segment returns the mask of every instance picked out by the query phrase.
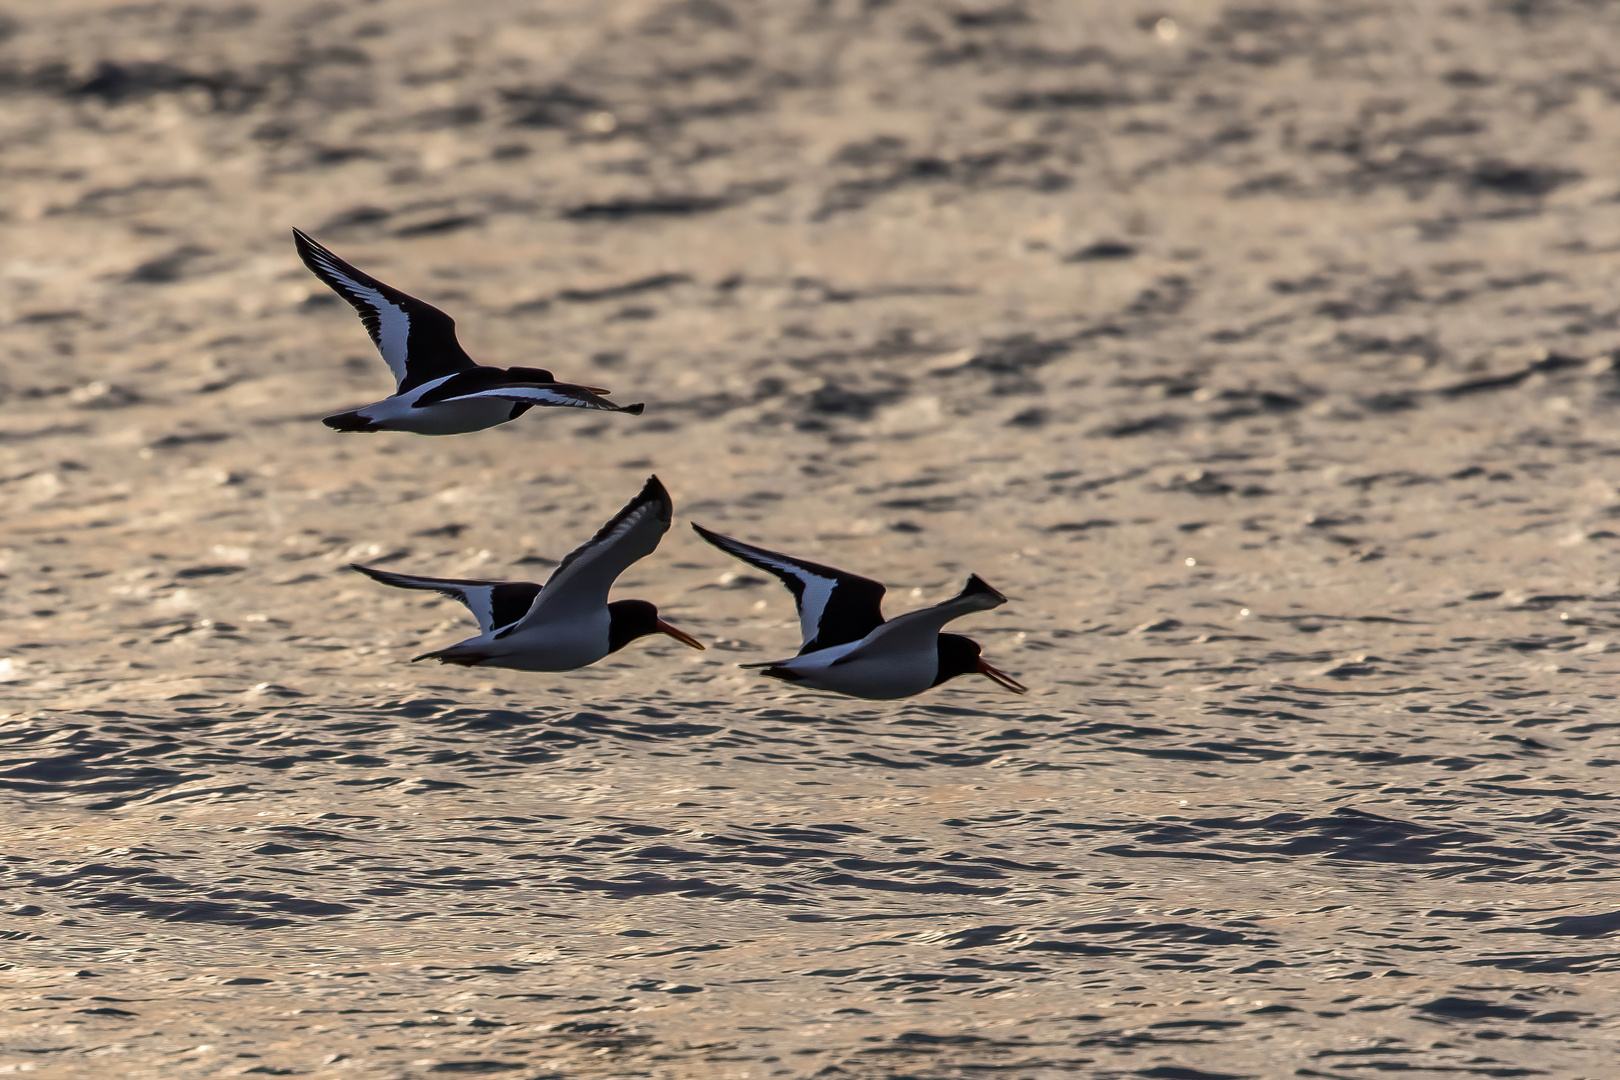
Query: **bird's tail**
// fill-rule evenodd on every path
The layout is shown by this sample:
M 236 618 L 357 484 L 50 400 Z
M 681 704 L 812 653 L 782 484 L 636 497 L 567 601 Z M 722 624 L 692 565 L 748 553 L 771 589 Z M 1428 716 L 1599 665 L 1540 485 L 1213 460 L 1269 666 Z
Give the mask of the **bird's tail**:
M 759 670 L 762 675 L 790 682 L 796 682 L 804 678 L 801 674 L 783 665 L 781 661 L 743 664 L 738 667 Z
M 479 649 L 462 645 L 454 645 L 446 648 L 422 654 L 412 658 L 412 663 L 428 659 L 438 660 L 442 664 L 453 664 L 461 666 L 477 666 L 489 658 L 489 654 Z
M 357 411 L 352 411 L 327 416 L 321 421 L 328 427 L 338 431 L 347 432 L 365 432 L 376 430 L 374 422 Z

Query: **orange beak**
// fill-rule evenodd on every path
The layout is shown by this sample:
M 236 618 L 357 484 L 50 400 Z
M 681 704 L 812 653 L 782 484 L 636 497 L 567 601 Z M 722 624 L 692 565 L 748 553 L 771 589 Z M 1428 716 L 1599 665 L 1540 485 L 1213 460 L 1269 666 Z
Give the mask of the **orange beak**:
M 655 624 L 656 631 L 671 637 L 681 643 L 700 651 L 705 650 L 705 646 L 690 635 L 666 622 L 660 619 Z
M 998 684 L 1016 693 L 1022 694 L 1027 693 L 1028 688 L 1004 672 L 1000 670 L 981 658 L 978 662 L 976 670 Z
M 604 388 L 591 386 L 586 386 L 582 388 L 594 394 L 605 396 L 612 392 L 608 388 Z

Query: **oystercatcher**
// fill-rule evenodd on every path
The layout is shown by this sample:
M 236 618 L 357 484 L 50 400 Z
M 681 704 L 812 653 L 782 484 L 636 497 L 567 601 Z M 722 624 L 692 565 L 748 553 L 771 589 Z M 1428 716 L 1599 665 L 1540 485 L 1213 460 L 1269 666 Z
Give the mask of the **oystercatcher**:
M 671 524 L 673 504 L 667 491 L 656 476 L 649 478 L 641 491 L 591 539 L 564 558 L 544 585 L 526 582 L 448 579 L 402 574 L 356 564 L 352 568 L 390 586 L 437 591 L 466 604 L 477 620 L 481 633 L 454 645 L 412 658 L 413 662 L 426 659 L 465 666 L 488 666 L 530 671 L 568 671 L 592 664 L 640 637 L 659 632 L 695 649 L 705 649 L 696 639 L 659 618 L 656 606 L 644 600 L 607 601 L 614 580 L 636 561 L 652 553 Z
M 1008 599 L 976 575 L 971 575 L 962 591 L 954 598 L 886 620 L 880 612 L 885 586 L 873 580 L 740 542 L 692 523 L 701 538 L 750 565 L 777 576 L 795 597 L 804 645 L 792 659 L 742 666 L 761 669 L 764 675 L 812 688 L 877 700 L 909 697 L 963 674 L 982 674 L 1017 694 L 1028 692 L 1025 686 L 981 658 L 979 644 L 964 636 L 940 632 L 945 624 L 967 614 L 1000 606 Z
M 454 320 L 445 313 L 358 270 L 297 229 L 292 230 L 300 257 L 310 270 L 356 310 L 398 383 L 395 394 L 378 402 L 322 419 L 328 427 L 345 432 L 404 431 L 427 435 L 461 434 L 511 421 L 535 406 L 583 408 L 641 414 L 644 404 L 616 405 L 605 397 L 606 389 L 557 382 L 549 370 L 527 367 L 499 368 L 477 365 L 457 342 Z

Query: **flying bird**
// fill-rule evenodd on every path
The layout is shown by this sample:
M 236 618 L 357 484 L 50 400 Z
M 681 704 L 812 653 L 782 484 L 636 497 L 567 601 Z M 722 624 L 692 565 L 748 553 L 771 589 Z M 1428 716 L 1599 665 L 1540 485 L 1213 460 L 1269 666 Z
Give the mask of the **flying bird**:
M 644 635 L 661 633 L 695 649 L 705 649 L 699 641 L 661 619 L 655 604 L 639 599 L 608 601 L 611 585 L 631 564 L 653 552 L 672 522 L 673 504 L 663 484 L 653 475 L 638 494 L 587 542 L 568 555 L 557 567 L 543 586 L 536 583 L 438 578 L 404 574 L 351 563 L 352 568 L 390 586 L 440 592 L 465 604 L 478 622 L 479 634 L 453 645 L 412 658 L 413 662 L 433 658 L 447 664 L 555 672 L 587 667 Z
M 1008 599 L 976 575 L 971 575 L 961 593 L 949 600 L 885 620 L 880 609 L 886 586 L 870 579 L 744 543 L 692 523 L 702 539 L 746 563 L 778 577 L 794 596 L 799 614 L 803 644 L 798 654 L 789 659 L 742 666 L 761 669 L 763 674 L 802 686 L 881 701 L 911 696 L 963 674 L 981 674 L 1015 693 L 1026 693 L 1026 687 L 982 658 L 979 644 L 964 636 L 940 632 L 947 623 L 964 615 L 1000 606 Z
M 549 370 L 525 367 L 499 368 L 475 364 L 458 342 L 451 316 L 358 270 L 298 229 L 293 230 L 295 244 L 302 261 L 316 276 L 354 308 L 397 381 L 396 393 L 378 402 L 323 418 L 324 425 L 343 432 L 403 431 L 426 435 L 460 434 L 480 430 L 515 419 L 533 407 L 566 407 L 641 414 L 644 404 L 620 406 L 606 399 L 606 389 L 558 382 Z

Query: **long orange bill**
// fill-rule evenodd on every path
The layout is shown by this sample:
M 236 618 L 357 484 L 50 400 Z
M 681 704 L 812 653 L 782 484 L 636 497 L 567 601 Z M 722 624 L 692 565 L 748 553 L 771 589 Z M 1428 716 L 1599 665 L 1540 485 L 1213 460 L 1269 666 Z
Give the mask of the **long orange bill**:
M 604 388 L 591 386 L 585 386 L 584 389 L 592 393 L 605 396 L 612 392 L 607 388 Z
M 700 642 L 685 632 L 660 619 L 655 624 L 656 631 L 671 637 L 683 644 L 698 650 L 705 650 L 705 646 Z
M 978 662 L 977 672 L 984 675 L 1000 685 L 1016 693 L 1022 694 L 1027 693 L 1028 688 L 1004 672 L 1000 670 L 981 658 Z

